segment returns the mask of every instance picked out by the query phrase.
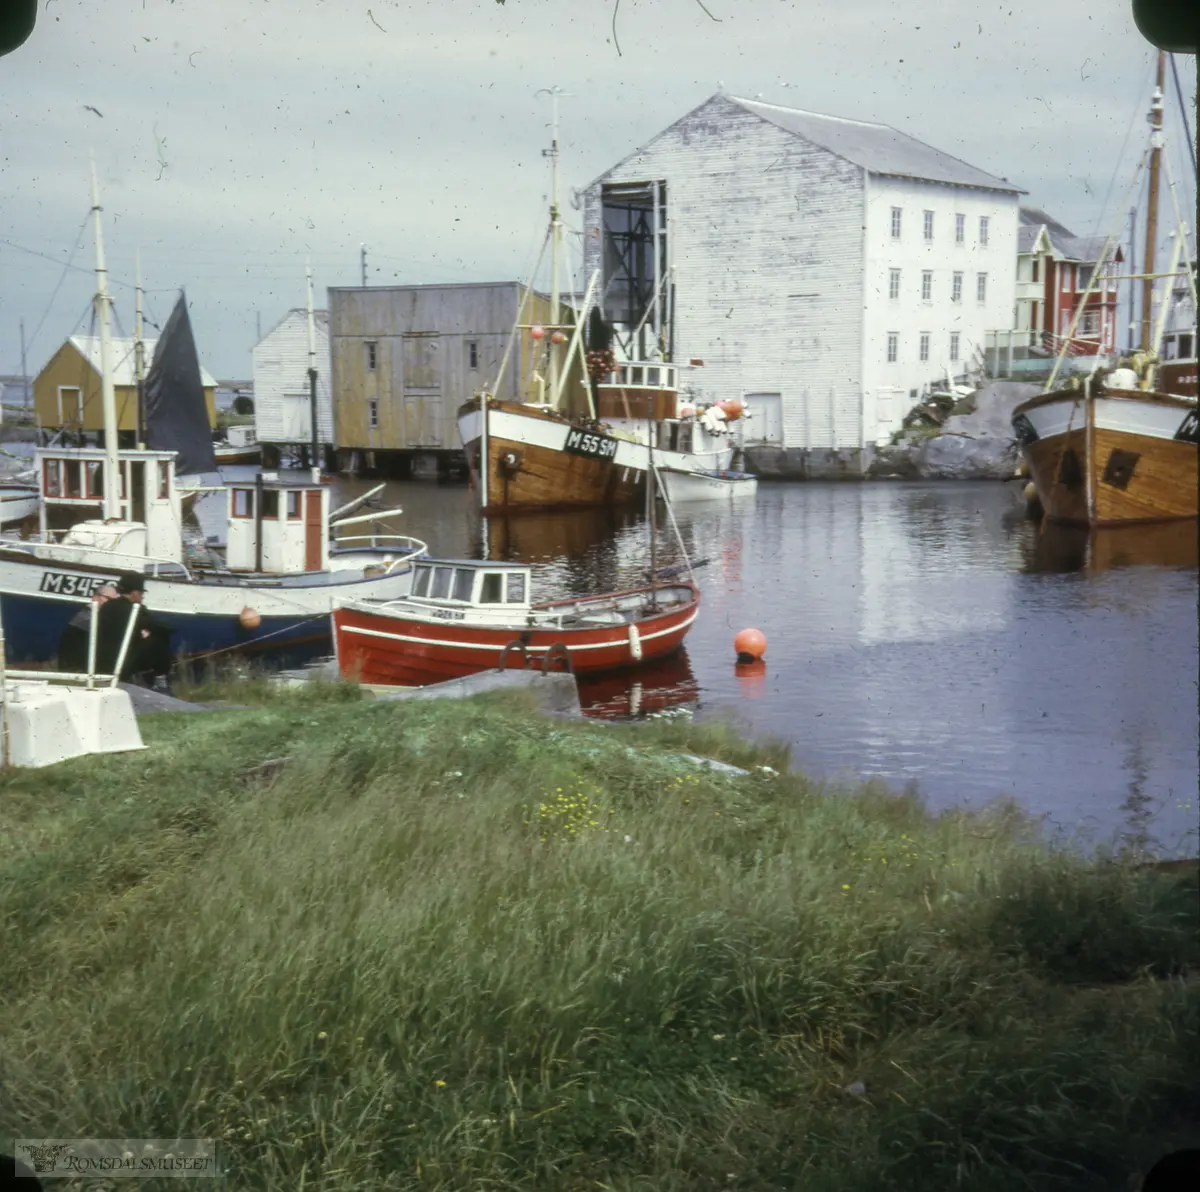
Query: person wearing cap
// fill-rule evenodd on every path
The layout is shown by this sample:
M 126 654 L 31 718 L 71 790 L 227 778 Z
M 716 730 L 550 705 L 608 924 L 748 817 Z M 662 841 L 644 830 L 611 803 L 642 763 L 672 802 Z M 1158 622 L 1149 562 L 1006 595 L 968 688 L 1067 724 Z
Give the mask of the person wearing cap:
M 97 650 L 97 669 L 99 673 L 112 673 L 117 664 L 130 616 L 136 617 L 132 637 L 118 677 L 122 681 L 166 690 L 170 662 L 169 651 L 169 630 L 154 619 L 144 605 L 145 580 L 138 573 L 128 572 L 120 576 L 116 584 L 117 596 L 99 609 L 99 638 Z
M 57 665 L 60 671 L 79 674 L 86 672 L 88 663 L 88 650 L 90 623 L 94 616 L 98 616 L 100 608 L 118 595 L 116 585 L 112 583 L 104 583 L 95 590 L 90 603 L 82 608 L 73 616 L 61 635 L 58 648 Z

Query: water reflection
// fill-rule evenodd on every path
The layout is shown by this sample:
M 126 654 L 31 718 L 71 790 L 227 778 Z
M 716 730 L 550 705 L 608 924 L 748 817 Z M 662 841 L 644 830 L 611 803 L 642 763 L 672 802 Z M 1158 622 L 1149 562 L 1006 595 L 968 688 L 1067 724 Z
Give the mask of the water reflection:
M 700 688 L 693 672 L 686 648 L 628 674 L 585 677 L 578 681 L 580 703 L 585 715 L 606 719 L 634 719 L 669 710 L 695 706 L 699 702 Z
M 1041 525 L 1025 552 L 1025 570 L 1032 572 L 1102 571 L 1113 568 L 1147 566 L 1196 569 L 1200 564 L 1200 524 L 1195 521 L 1168 522 L 1094 529 L 1050 523 Z

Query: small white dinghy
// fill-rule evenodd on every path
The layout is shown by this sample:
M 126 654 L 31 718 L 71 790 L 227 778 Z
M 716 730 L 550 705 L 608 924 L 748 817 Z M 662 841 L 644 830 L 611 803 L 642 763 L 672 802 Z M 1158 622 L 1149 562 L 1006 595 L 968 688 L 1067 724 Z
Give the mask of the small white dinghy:
M 6 666 L 3 633 L 0 626 L 0 767 L 42 768 L 78 756 L 134 751 L 144 748 L 129 692 L 116 687 L 116 675 L 96 675 L 93 661 L 87 674 L 11 670 Z M 96 651 L 95 619 L 93 614 L 88 657 L 94 661 Z M 118 673 L 124 660 L 132 633 L 127 631 L 117 664 Z M 131 614 L 130 631 L 135 621 Z
M 671 505 L 699 501 L 740 499 L 754 496 L 757 488 L 757 477 L 753 474 L 724 470 L 691 470 L 659 465 L 657 472 L 663 489 Z

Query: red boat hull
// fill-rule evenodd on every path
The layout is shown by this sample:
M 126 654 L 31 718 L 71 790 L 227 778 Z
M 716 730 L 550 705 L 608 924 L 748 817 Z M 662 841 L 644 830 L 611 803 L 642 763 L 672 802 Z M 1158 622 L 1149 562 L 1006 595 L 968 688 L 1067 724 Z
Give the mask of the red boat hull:
M 581 627 L 524 629 L 512 626 L 472 626 L 449 620 L 434 620 L 341 607 L 333 612 L 334 635 L 340 675 L 367 684 L 389 686 L 422 686 L 498 668 L 504 648 L 515 640 L 523 640 L 528 660 L 539 666 L 554 645 L 565 645 L 575 674 L 599 673 L 630 668 L 668 656 L 680 647 L 697 614 L 700 595 L 693 590 L 692 599 L 662 612 L 641 617 L 633 624 Z M 514 649 L 505 660 L 505 669 L 523 669 L 526 660 Z

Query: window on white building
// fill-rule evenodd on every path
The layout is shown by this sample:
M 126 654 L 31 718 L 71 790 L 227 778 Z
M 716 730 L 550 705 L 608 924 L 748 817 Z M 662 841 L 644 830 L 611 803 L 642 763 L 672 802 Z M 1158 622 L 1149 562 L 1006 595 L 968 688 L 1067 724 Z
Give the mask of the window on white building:
M 956 213 L 955 218 L 955 242 L 960 245 L 965 243 L 965 214 L 961 213 Z
M 378 399 L 369 399 L 367 404 L 368 406 L 368 427 L 371 429 L 377 429 L 379 425 L 378 410 Z
M 891 235 L 893 239 L 900 239 L 901 235 L 901 225 L 902 209 L 899 207 L 891 207 Z
M 960 332 L 951 332 L 950 337 L 949 354 L 951 362 L 957 362 L 960 357 Z
M 468 370 L 475 370 L 479 367 L 478 362 L 478 341 L 467 341 Z
M 931 210 L 925 210 L 923 214 L 924 240 L 928 242 L 933 241 L 934 225 L 934 212 Z
M 932 271 L 926 270 L 922 272 L 921 297 L 923 301 L 930 301 L 932 297 Z
M 981 272 L 977 274 L 977 301 L 982 303 L 986 301 L 987 297 L 987 280 L 988 276 L 986 272 Z
M 889 332 L 887 335 L 887 362 L 894 363 L 898 360 L 898 341 L 899 337 L 897 332 Z
M 954 271 L 952 279 L 952 301 L 956 303 L 961 302 L 962 298 L 963 282 L 963 273 L 959 271 Z
M 901 270 L 897 268 L 891 268 L 889 272 L 889 299 L 896 300 L 900 297 L 900 288 Z
M 929 332 L 921 332 L 919 342 L 919 358 L 921 362 L 925 362 L 929 360 L 931 336 Z
M 372 341 L 366 341 L 365 346 L 366 367 L 368 371 L 375 371 L 377 366 L 377 343 Z
M 979 240 L 980 246 L 986 247 L 989 242 L 989 217 L 981 216 L 979 223 Z

